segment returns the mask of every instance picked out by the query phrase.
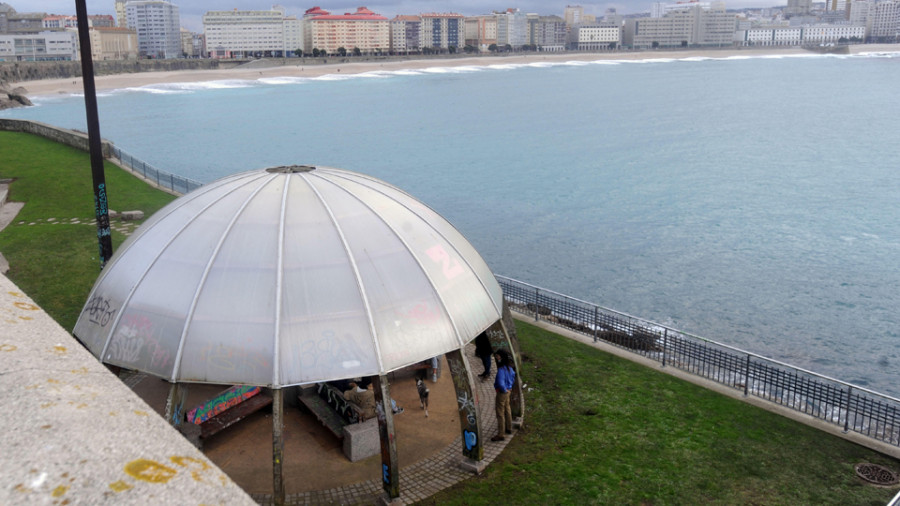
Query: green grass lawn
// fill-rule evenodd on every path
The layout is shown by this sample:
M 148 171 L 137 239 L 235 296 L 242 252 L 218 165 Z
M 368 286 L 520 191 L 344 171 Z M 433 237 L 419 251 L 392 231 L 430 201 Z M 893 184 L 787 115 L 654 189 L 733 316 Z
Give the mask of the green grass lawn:
M 24 208 L 8 227 L 0 234 L 0 251 L 10 264 L 9 277 L 66 329 L 71 331 L 99 272 L 97 229 L 95 220 L 90 159 L 88 153 L 29 134 L 13 132 L 0 132 L 0 179 L 16 179 L 10 186 L 8 201 L 26 202 Z M 143 210 L 148 217 L 175 197 L 155 189 L 114 165 L 106 163 L 105 168 L 109 207 L 116 210 Z M 113 249 L 122 243 L 124 235 L 113 231 Z M 73 218 L 78 218 L 82 224 L 66 224 Z M 52 217 L 58 224 L 49 221 Z
M 426 500 L 424 504 L 576 504 L 691 505 L 695 504 L 812 505 L 885 505 L 898 490 L 870 486 L 855 477 L 854 464 L 869 461 L 900 471 L 900 462 L 828 434 L 521 322 L 517 326 L 523 352 L 522 375 L 530 387 L 526 397 L 526 425 L 485 472 Z M 47 218 L 93 220 L 93 198 L 88 154 L 27 134 L 0 132 L 0 178 L 14 178 L 9 199 L 27 203 L 13 224 L 0 233 L 0 250 L 12 265 L 8 276 L 65 328 L 71 330 L 98 273 L 96 225 L 49 225 Z M 150 187 L 115 166 L 106 165 L 110 207 L 119 210 L 141 209 L 148 216 L 174 198 Z M 114 248 L 124 239 L 120 234 L 114 234 Z
M 898 491 L 867 485 L 855 475 L 854 464 L 871 461 L 900 472 L 897 460 L 766 411 L 519 321 L 517 327 L 523 353 L 522 375 L 527 384 L 525 427 L 482 475 L 459 484 L 427 500 L 423 504 L 577 504 L 690 505 L 694 504 L 815 505 L 885 505 Z

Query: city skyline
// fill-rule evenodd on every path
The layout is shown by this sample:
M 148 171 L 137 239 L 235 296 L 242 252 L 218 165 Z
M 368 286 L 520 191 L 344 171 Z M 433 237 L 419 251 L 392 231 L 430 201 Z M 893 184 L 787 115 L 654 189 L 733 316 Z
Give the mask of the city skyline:
M 581 5 L 586 13 L 601 17 L 608 8 L 616 8 L 620 14 L 634 14 L 650 11 L 652 0 L 623 0 L 611 2 L 574 2 L 562 0 L 550 2 L 535 0 L 519 0 L 512 2 L 498 1 L 495 5 L 481 1 L 465 0 L 372 0 L 342 6 L 338 3 L 317 1 L 235 0 L 228 4 L 212 0 L 202 0 L 189 2 L 172 1 L 179 8 L 182 27 L 195 32 L 203 32 L 202 17 L 209 10 L 268 10 L 275 4 L 283 6 L 287 14 L 301 17 L 307 9 L 317 6 L 334 13 L 354 12 L 359 6 L 364 6 L 377 13 L 390 18 L 399 15 L 435 12 L 452 12 L 469 16 L 484 14 L 509 8 L 517 8 L 524 12 L 545 15 L 563 15 L 566 5 Z M 19 12 L 45 12 L 49 14 L 74 15 L 75 4 L 71 0 L 50 0 L 18 2 L 14 0 L 3 0 Z M 730 9 L 775 7 L 787 5 L 785 0 L 726 0 L 726 7 Z M 115 0 L 86 0 L 88 14 L 93 15 L 107 14 L 115 16 Z

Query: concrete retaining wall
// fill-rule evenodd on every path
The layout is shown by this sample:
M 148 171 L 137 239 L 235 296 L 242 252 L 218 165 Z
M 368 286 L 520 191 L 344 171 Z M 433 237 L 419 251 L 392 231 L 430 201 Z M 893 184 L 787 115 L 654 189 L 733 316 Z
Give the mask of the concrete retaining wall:
M 130 60 L 94 61 L 94 75 L 107 75 L 129 73 L 161 71 L 194 70 L 203 70 L 229 68 L 247 62 L 234 60 L 223 61 L 212 59 L 170 59 L 166 60 Z M 12 62 L 0 63 L 0 79 L 13 82 L 47 79 L 76 78 L 82 75 L 81 61 L 62 61 L 60 62 Z
M 63 144 L 85 151 L 89 152 L 89 144 L 88 135 L 84 133 L 57 127 L 36 121 L 0 118 L 0 130 L 24 132 L 38 135 L 57 142 Z M 103 140 L 101 142 L 102 154 L 105 159 L 111 157 L 111 145 L 109 141 Z

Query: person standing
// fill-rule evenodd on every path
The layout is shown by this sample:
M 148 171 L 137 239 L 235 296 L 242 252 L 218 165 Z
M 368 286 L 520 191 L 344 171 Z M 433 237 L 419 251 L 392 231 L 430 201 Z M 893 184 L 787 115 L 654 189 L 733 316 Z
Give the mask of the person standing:
M 495 407 L 498 425 L 497 430 L 497 434 L 491 438 L 491 441 L 503 441 L 505 438 L 504 434 L 512 434 L 512 418 L 510 400 L 510 393 L 515 381 L 515 372 L 512 366 L 511 359 L 506 350 L 501 349 L 496 352 L 497 362 L 497 372 L 494 383 L 494 387 L 496 392 L 495 403 Z
M 483 381 L 487 380 L 490 376 L 491 368 L 491 359 L 493 355 L 493 350 L 489 339 L 486 332 L 481 332 L 475 339 L 475 355 L 479 357 L 483 361 L 484 372 L 478 376 Z

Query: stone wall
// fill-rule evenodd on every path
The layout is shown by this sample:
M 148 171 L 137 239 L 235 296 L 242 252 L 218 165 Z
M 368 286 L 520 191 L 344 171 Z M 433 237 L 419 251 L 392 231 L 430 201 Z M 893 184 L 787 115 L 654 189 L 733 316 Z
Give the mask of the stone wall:
M 145 60 L 94 61 L 94 75 L 101 75 L 159 71 L 204 70 L 230 68 L 247 62 L 233 60 L 223 61 L 212 59 L 176 59 L 156 60 L 149 59 Z M 5 80 L 11 83 L 32 80 L 67 78 L 73 78 L 82 76 L 81 61 L 61 61 L 59 62 L 6 62 L 0 63 L 0 80 Z
M 88 135 L 84 133 L 57 127 L 35 121 L 4 118 L 0 118 L 0 130 L 25 132 L 41 136 L 60 143 L 88 152 L 90 151 Z M 111 145 L 109 141 L 103 140 L 101 142 L 102 154 L 105 159 L 111 157 Z

